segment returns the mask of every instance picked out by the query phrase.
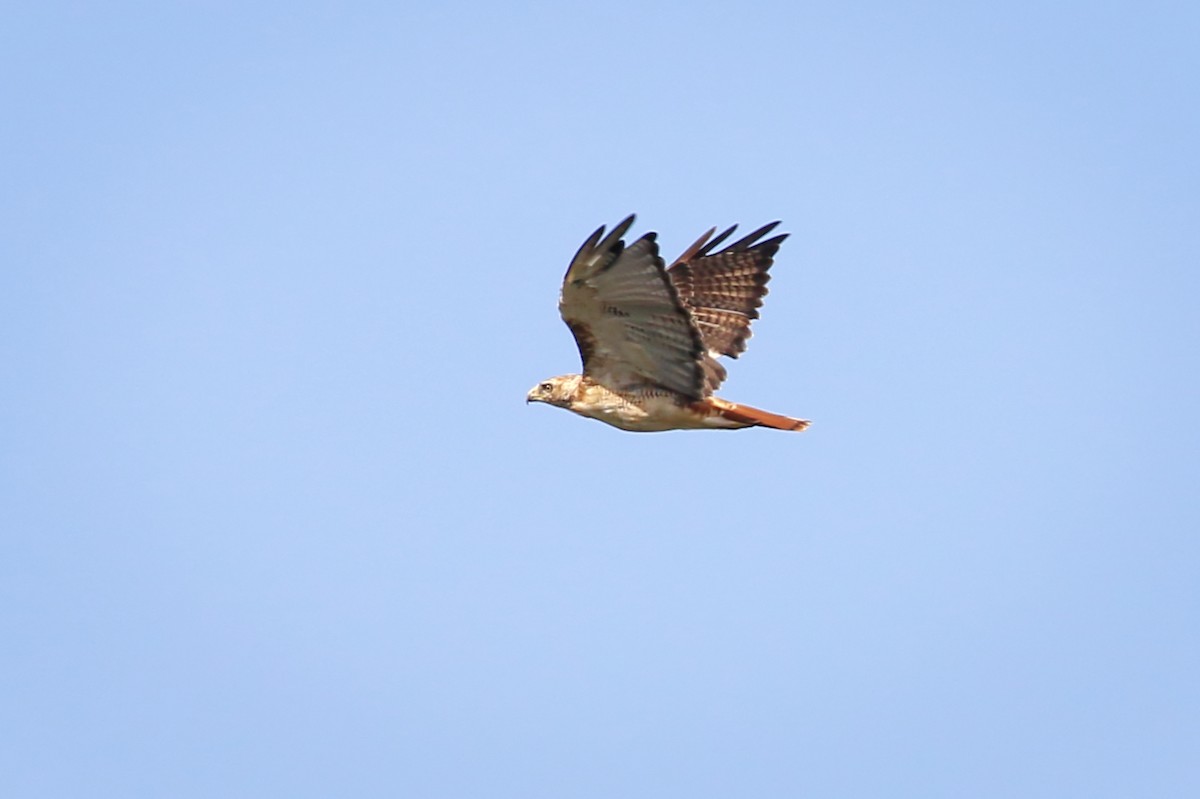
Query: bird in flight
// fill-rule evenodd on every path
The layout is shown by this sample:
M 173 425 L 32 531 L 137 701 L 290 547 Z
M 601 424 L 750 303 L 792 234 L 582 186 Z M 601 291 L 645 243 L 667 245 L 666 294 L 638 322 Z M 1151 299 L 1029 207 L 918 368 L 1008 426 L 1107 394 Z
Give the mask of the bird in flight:
M 566 271 L 559 302 L 560 314 L 574 336 L 582 359 L 582 374 L 557 376 L 540 382 L 527 394 L 527 402 L 544 402 L 634 433 L 684 429 L 733 429 L 758 426 L 783 430 L 803 431 L 810 422 L 723 400 L 713 395 L 726 376 L 726 369 L 715 359 L 722 355 L 735 358 L 745 350 L 752 320 L 758 317 L 774 257 L 787 233 L 763 239 L 780 224 L 770 223 L 720 250 L 715 249 L 735 232 L 735 225 L 713 238 L 716 228 L 708 230 L 667 269 L 659 253 L 655 232 L 647 233 L 627 247 L 623 239 L 636 218 L 632 214 L 606 235 L 603 225 L 585 241 Z

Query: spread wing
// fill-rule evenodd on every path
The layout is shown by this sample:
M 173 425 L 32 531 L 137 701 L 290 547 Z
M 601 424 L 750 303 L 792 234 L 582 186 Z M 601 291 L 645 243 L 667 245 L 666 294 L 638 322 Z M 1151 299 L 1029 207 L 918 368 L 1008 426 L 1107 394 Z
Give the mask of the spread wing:
M 664 267 L 653 232 L 646 234 L 627 248 L 622 238 L 634 221 L 632 214 L 605 236 L 605 227 L 600 227 L 582 246 L 567 269 L 560 297 L 560 313 L 576 339 L 583 363 L 584 374 L 617 389 L 651 384 L 697 400 L 705 394 L 704 342 Z
M 715 359 L 722 354 L 735 358 L 746 349 L 752 321 L 759 317 L 758 309 L 767 293 L 768 271 L 781 244 L 788 236 L 783 234 L 759 241 L 779 225 L 774 221 L 719 251 L 713 251 L 736 230 L 736 224 L 712 239 L 715 228 L 711 229 L 686 250 L 667 271 L 681 301 L 696 322 L 706 352 L 703 365 L 707 391 L 714 391 L 726 377 L 725 369 Z

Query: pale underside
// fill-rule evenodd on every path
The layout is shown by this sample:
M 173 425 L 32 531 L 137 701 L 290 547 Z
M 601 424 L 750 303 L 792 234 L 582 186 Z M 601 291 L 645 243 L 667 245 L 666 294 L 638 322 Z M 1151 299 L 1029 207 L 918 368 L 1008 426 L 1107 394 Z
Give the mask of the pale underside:
M 663 390 L 646 389 L 632 394 L 618 393 L 600 384 L 585 381 L 567 408 L 578 414 L 601 421 L 624 430 L 636 432 L 658 432 L 677 429 L 734 429 L 751 425 L 726 418 L 702 403 L 683 403 L 677 394 Z

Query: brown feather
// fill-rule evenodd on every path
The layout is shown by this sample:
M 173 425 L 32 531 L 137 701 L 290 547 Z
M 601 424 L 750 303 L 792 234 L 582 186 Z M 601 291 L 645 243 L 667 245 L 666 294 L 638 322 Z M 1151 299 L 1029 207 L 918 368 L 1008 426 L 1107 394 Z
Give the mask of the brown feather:
M 703 398 L 710 375 L 705 370 L 706 348 L 694 321 L 665 270 L 654 233 L 647 233 L 627 247 L 622 239 L 635 220 L 631 214 L 606 235 L 602 226 L 583 243 L 567 270 L 560 295 L 559 311 L 577 341 L 584 374 L 622 390 L 644 385 L 656 385 L 693 400 Z
M 780 415 L 749 406 L 731 402 L 715 397 L 710 397 L 705 401 L 708 407 L 719 415 L 729 420 L 754 426 L 759 426 L 788 431 L 802 431 L 810 425 L 810 421 Z
M 712 361 L 716 356 L 725 355 L 736 358 L 746 348 L 751 322 L 759 316 L 758 309 L 768 291 L 766 285 L 770 278 L 768 273 L 776 253 L 788 234 L 782 234 L 763 241 L 758 241 L 780 223 L 775 222 L 764 226 L 716 253 L 712 251 L 733 233 L 737 226 L 729 228 L 713 239 L 714 228 L 706 233 L 686 250 L 667 272 L 680 298 L 690 312 L 708 352 L 707 360 Z M 706 365 L 707 388 L 714 391 L 724 378 L 724 370 L 716 371 Z

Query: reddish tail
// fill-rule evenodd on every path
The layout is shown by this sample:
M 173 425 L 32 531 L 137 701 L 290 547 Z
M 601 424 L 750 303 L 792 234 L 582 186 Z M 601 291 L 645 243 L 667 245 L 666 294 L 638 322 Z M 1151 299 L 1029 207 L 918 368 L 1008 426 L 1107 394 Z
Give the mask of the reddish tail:
M 749 425 L 789 431 L 803 431 L 811 423 L 807 420 L 798 419 L 772 413 L 748 406 L 726 401 L 715 397 L 710 397 L 709 402 L 719 415 L 732 421 Z

